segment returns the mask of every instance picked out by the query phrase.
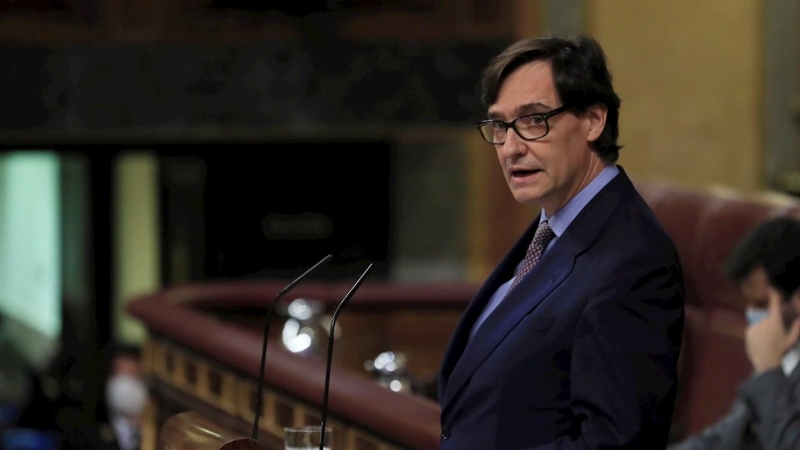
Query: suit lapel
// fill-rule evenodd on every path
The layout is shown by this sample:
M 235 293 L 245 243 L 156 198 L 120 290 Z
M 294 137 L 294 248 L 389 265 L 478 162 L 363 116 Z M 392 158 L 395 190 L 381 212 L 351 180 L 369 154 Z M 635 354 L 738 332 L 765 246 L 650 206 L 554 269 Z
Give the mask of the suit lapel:
M 547 252 L 534 269 L 517 287 L 510 291 L 493 312 L 488 316 L 475 335 L 469 342 L 457 362 L 448 380 L 443 405 L 449 404 L 451 399 L 459 392 L 474 371 L 494 350 L 511 330 L 529 313 L 533 310 L 563 281 L 572 270 L 575 254 L 571 251 L 562 251 L 559 241 Z
M 510 279 L 513 275 L 517 262 L 521 260 L 527 250 L 527 246 L 533 237 L 538 226 L 538 218 L 524 233 L 487 279 L 468 305 L 455 329 L 442 361 L 442 365 L 438 382 L 438 398 L 442 399 L 444 395 L 444 389 L 455 366 L 458 362 L 469 340 L 469 334 L 477 318 L 499 286 Z

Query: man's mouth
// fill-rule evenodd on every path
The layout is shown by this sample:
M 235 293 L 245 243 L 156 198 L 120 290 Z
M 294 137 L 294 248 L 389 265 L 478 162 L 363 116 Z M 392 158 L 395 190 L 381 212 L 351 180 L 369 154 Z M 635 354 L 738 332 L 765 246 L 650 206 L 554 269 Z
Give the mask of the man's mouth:
M 511 174 L 513 178 L 521 178 L 533 175 L 542 171 L 539 169 L 530 169 L 528 170 L 512 170 Z

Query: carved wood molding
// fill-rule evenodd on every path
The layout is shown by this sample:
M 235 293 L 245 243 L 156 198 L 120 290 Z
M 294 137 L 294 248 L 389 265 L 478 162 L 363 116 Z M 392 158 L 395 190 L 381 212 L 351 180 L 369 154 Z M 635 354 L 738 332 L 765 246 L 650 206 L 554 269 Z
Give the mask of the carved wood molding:
M 172 410 L 204 410 L 210 419 L 226 423 L 231 429 L 245 432 L 254 421 L 257 390 L 257 383 L 250 377 L 243 376 L 188 349 L 161 338 L 150 338 L 144 346 L 142 356 L 145 373 L 149 380 L 154 399 L 152 408 L 164 408 L 167 403 Z M 262 409 L 259 419 L 259 427 L 266 442 L 283 442 L 284 428 L 319 424 L 321 420 L 320 408 L 273 386 L 267 386 L 263 391 Z M 352 422 L 331 414 L 326 424 L 333 429 L 334 448 L 341 449 L 374 450 L 401 450 L 397 445 Z M 146 429 L 159 430 L 162 426 L 156 415 L 152 414 L 147 417 Z M 142 443 L 145 448 L 156 448 L 155 442 Z M 178 391 L 186 396 L 176 395 L 173 391 Z M 152 438 L 153 433 L 144 433 Z

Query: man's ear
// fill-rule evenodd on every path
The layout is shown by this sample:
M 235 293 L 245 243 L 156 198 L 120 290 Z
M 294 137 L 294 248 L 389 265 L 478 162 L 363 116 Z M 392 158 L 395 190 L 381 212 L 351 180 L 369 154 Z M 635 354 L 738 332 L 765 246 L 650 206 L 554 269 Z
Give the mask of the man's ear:
M 587 142 L 595 142 L 601 135 L 605 127 L 607 112 L 607 107 L 602 104 L 594 104 L 587 109 L 585 116 L 588 121 L 587 136 Z

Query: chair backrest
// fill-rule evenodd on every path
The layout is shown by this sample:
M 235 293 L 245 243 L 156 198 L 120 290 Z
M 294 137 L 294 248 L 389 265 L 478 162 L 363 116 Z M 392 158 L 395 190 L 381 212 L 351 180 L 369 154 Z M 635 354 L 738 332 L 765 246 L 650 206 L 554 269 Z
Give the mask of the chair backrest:
M 724 276 L 723 267 L 736 244 L 759 224 L 769 218 L 780 216 L 800 217 L 800 199 L 776 193 L 744 194 L 728 188 L 715 186 L 703 189 L 681 187 L 667 181 L 653 180 L 635 181 L 637 188 L 675 242 L 683 268 L 686 288 L 686 314 L 684 339 L 681 357 L 681 378 L 675 414 L 675 425 L 683 434 L 695 433 L 719 419 L 727 412 L 735 399 L 737 387 L 751 375 L 752 369 L 744 351 L 743 333 L 747 323 L 742 312 L 745 303 L 736 286 Z

